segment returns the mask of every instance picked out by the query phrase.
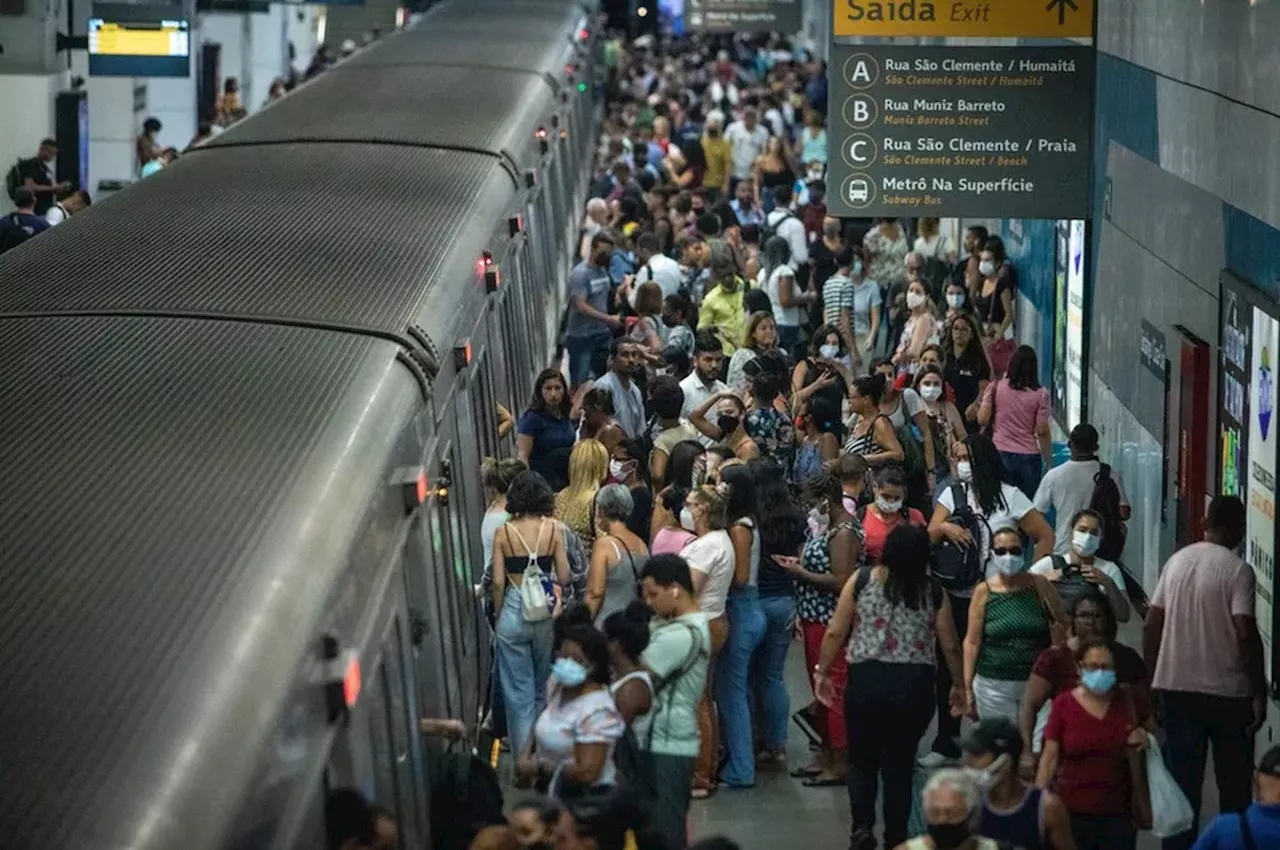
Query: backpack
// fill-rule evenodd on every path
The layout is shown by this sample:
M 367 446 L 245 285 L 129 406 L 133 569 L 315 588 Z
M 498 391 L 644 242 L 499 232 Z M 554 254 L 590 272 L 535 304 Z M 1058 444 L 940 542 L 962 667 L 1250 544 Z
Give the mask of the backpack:
M 982 557 L 984 540 L 990 540 L 990 529 L 985 519 L 970 507 L 965 489 L 956 482 L 949 486 L 954 507 L 946 521 L 959 525 L 969 532 L 974 541 L 974 545 L 960 545 L 944 539 L 933 549 L 931 571 L 943 589 L 953 593 L 971 590 L 984 578 L 985 564 Z
M 1097 557 L 1114 562 L 1120 562 L 1126 540 L 1127 530 L 1121 516 L 1121 499 L 1119 488 L 1111 474 L 1111 468 L 1108 464 L 1100 463 L 1100 468 L 1094 477 L 1095 485 L 1089 507 L 1103 517 L 1102 535 Z
M 925 472 L 925 456 L 922 444 L 922 436 L 912 420 L 908 420 L 903 426 L 894 431 L 903 450 L 904 456 L 901 465 L 906 475 L 918 475 Z
M 0 254 L 3 254 L 32 238 L 33 234 L 29 228 L 21 223 L 16 214 L 9 216 L 9 225 L 0 231 Z
M 18 189 L 22 187 L 24 180 L 22 174 L 22 170 L 23 160 L 18 160 L 10 169 L 6 174 L 5 183 L 5 187 L 6 193 L 10 199 L 16 201 L 16 196 Z
M 1055 554 L 1051 556 L 1054 568 L 1061 572 L 1061 579 L 1054 585 L 1058 592 L 1064 610 L 1070 612 L 1073 608 L 1076 600 L 1085 593 L 1091 585 L 1084 578 L 1079 567 L 1069 564 L 1063 556 Z
M 760 244 L 762 247 L 768 239 L 774 236 L 779 235 L 778 231 L 783 222 L 790 220 L 800 220 L 789 210 L 785 210 L 783 215 L 772 225 L 767 224 L 767 216 L 766 223 L 761 226 L 760 231 Z M 794 263 L 794 257 L 790 260 Z
M 467 850 L 478 833 L 485 827 L 507 823 L 503 811 L 504 800 L 497 773 L 487 761 L 472 753 L 445 753 L 432 760 L 440 766 L 430 785 L 430 822 L 433 850 Z
M 516 528 L 508 523 L 509 534 L 514 533 L 526 550 L 526 565 L 519 588 L 523 619 L 527 623 L 535 623 L 547 620 L 551 617 L 553 604 L 550 593 L 547 588 L 548 580 L 541 568 L 537 564 L 537 547 L 530 547 Z M 540 546 L 542 538 L 541 528 L 538 538 Z

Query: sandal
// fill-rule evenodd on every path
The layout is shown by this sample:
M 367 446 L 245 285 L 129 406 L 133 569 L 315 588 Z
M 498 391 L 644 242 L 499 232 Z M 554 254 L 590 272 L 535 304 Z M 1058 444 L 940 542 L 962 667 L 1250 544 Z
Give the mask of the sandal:
M 810 765 L 803 767 L 794 769 L 789 772 L 789 776 L 793 778 L 804 779 L 809 779 L 817 776 L 822 772 L 822 768 Z
M 696 785 L 691 789 L 690 796 L 691 800 L 704 800 L 708 799 L 716 793 L 717 788 L 714 786 Z
M 828 776 L 824 778 L 819 773 L 801 782 L 802 786 L 807 788 L 844 787 L 847 783 L 845 777 L 840 777 Z

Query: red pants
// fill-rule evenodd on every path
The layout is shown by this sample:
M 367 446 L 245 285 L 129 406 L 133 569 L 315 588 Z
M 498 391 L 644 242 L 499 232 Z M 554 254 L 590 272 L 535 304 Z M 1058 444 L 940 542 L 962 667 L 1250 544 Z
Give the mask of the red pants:
M 842 649 L 829 671 L 833 701 L 831 706 L 825 706 L 818 718 L 817 729 L 828 747 L 834 749 L 845 749 L 847 740 L 844 713 L 844 693 L 847 675 L 847 662 L 845 653 Z M 806 665 L 812 688 L 814 671 L 820 659 L 822 643 L 827 628 L 824 624 L 801 620 L 804 639 Z

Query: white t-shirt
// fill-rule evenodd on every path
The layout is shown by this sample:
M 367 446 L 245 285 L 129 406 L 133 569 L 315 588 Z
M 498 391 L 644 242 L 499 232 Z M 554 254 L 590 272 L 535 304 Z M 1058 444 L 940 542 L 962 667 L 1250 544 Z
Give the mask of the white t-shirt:
M 930 238 L 921 236 L 916 238 L 913 248 L 914 252 L 921 254 L 924 258 L 933 258 L 941 260 L 945 260 L 948 253 L 954 250 L 948 237 L 942 234 L 938 234 Z
M 755 160 L 761 155 L 770 136 L 768 131 L 759 122 L 753 130 L 748 130 L 743 122 L 735 121 L 726 128 L 724 136 L 731 144 L 731 155 L 733 170 L 733 177 L 739 179 L 750 179 Z
M 1036 491 L 1034 501 L 1035 507 L 1047 516 L 1051 508 L 1055 511 L 1055 554 L 1064 555 L 1070 551 L 1072 529 L 1071 520 L 1077 512 L 1089 507 L 1095 487 L 1094 477 L 1100 469 L 1100 461 L 1094 460 L 1070 460 L 1048 471 Z M 1125 506 L 1129 505 L 1120 476 L 1113 467 L 1110 473 L 1118 488 L 1121 504 Z
M 785 277 L 793 278 L 792 286 L 793 296 L 798 296 L 799 290 L 798 284 L 795 280 L 795 271 L 792 266 L 784 264 L 775 268 L 761 284 L 761 288 L 769 297 L 776 324 L 791 327 L 799 327 L 802 320 L 800 306 L 786 307 L 782 305 L 780 294 L 780 280 Z M 761 272 L 762 278 L 764 273 L 762 268 Z
M 537 756 L 555 767 L 572 765 L 575 744 L 608 744 L 609 751 L 596 786 L 607 786 L 615 784 L 614 748 L 626 728 L 609 689 L 596 690 L 562 704 L 560 689 L 553 686 L 545 709 L 538 717 L 534 729 Z
M 1098 558 L 1094 561 L 1093 566 L 1114 582 L 1119 589 L 1123 592 L 1126 587 L 1123 576 L 1118 566 L 1112 562 Z M 1030 569 L 1031 574 L 1049 575 L 1056 569 L 1052 557 L 1046 557 L 1036 562 Z
M 888 417 L 895 430 L 899 429 L 906 425 L 909 419 L 913 420 L 916 415 L 925 409 L 923 401 L 914 389 L 908 387 L 901 390 L 900 403 Z
M 1021 519 L 1034 508 L 1030 500 L 1015 486 L 1002 482 L 1001 486 L 1005 507 L 985 516 L 986 522 L 992 533 L 1008 527 L 1017 527 Z M 995 576 L 995 570 L 990 558 L 990 539 L 983 539 L 981 543 L 980 553 L 983 561 L 986 565 L 986 578 Z M 948 512 L 954 512 L 955 506 L 952 494 L 952 486 L 947 486 L 938 496 L 937 503 L 947 508 Z M 979 517 L 983 515 L 972 487 L 956 482 L 966 493 L 969 505 Z M 966 597 L 972 595 L 970 591 L 953 595 Z
M 681 552 L 691 569 L 706 574 L 707 578 L 698 597 L 700 609 L 710 620 L 723 614 L 729 589 L 734 575 L 735 559 L 732 541 L 727 531 L 715 530 L 690 542 Z
M 632 307 L 634 307 L 638 289 L 643 284 L 651 281 L 657 284 L 662 291 L 663 297 L 676 294 L 684 281 L 684 276 L 678 263 L 674 259 L 658 253 L 636 272 L 629 299 Z
M 797 215 L 790 209 L 780 207 L 774 209 L 767 214 L 766 221 L 767 225 L 775 230 L 776 234 L 787 241 L 791 253 L 790 262 L 793 267 L 809 262 L 808 245 L 808 237 L 803 223 Z
M 723 382 L 717 379 L 708 390 L 694 371 L 687 376 L 679 383 L 684 395 L 684 401 L 681 414 L 682 418 L 688 419 L 691 413 L 708 400 L 711 396 L 729 391 L 729 386 Z M 706 448 L 715 445 L 716 441 L 709 438 L 699 433 L 697 438 Z

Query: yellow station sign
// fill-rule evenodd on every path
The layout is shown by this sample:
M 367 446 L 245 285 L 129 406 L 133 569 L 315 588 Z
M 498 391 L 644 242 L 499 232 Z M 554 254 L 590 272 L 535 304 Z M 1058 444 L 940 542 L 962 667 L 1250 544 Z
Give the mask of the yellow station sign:
M 995 38 L 1092 37 L 1094 33 L 1094 0 L 834 0 L 833 32 L 835 36 L 919 37 L 991 37 Z

